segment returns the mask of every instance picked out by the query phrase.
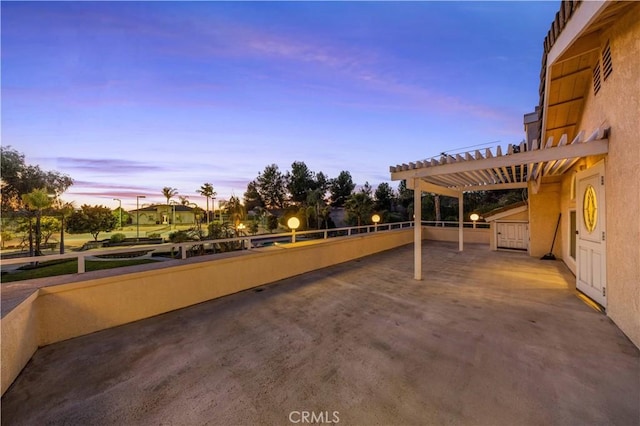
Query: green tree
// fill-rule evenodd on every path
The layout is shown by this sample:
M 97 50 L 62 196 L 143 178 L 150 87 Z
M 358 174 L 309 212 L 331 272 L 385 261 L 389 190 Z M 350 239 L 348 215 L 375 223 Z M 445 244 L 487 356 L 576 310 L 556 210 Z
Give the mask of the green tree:
M 288 191 L 291 196 L 291 200 L 296 203 L 304 203 L 306 200 L 308 192 L 314 190 L 316 186 L 316 182 L 314 177 L 314 173 L 310 170 L 304 162 L 296 161 L 291 164 L 291 172 L 287 174 L 286 178 Z
M 330 184 L 330 180 L 327 175 L 326 175 L 321 171 L 316 174 L 315 179 L 315 189 L 319 190 L 323 199 L 325 199 L 327 193 L 329 189 Z
M 42 239 L 41 226 L 42 211 L 52 205 L 52 200 L 44 189 L 33 189 L 30 193 L 22 195 L 23 204 L 27 207 L 26 208 L 34 214 L 36 219 L 35 236 L 35 256 L 41 256 L 41 243 Z M 33 238 L 30 230 L 30 235 L 29 239 L 30 243 L 30 255 L 33 255 Z
M 114 216 L 118 222 L 118 227 L 121 228 L 125 224 L 129 223 L 130 219 L 130 214 L 124 209 L 120 207 L 116 207 L 112 212 Z M 122 220 L 120 223 L 120 218 L 122 218 Z
M 180 205 L 186 206 L 189 205 L 189 197 L 187 196 L 179 196 L 179 201 Z
M 67 218 L 71 216 L 75 210 L 73 202 L 61 202 L 59 199 L 58 202 L 55 206 L 56 211 L 60 219 L 60 254 L 65 254 L 64 240 L 65 222 Z M 124 219 L 124 213 L 123 216 Z
M 366 194 L 370 197 L 372 197 L 373 193 L 373 190 L 371 186 L 367 180 L 361 189 L 361 193 L 362 192 Z
M 332 206 L 339 207 L 344 206 L 346 201 L 352 193 L 355 187 L 351 175 L 348 171 L 341 171 L 337 178 L 331 180 L 330 187 L 331 198 L 331 202 Z
M 239 198 L 235 196 L 231 196 L 229 200 L 225 205 L 226 211 L 229 216 L 231 221 L 235 228 L 246 216 L 246 211 L 244 207 L 241 203 Z
M 274 215 L 270 214 L 267 218 L 267 229 L 268 229 L 270 233 L 274 230 L 278 228 L 278 217 Z
M 276 164 L 272 164 L 265 167 L 264 171 L 258 175 L 255 181 L 255 185 L 259 195 L 263 202 L 265 207 L 269 209 L 277 209 L 285 207 L 286 197 L 287 199 L 286 178 L 280 171 Z
M 374 196 L 375 203 L 374 204 L 374 208 L 379 211 L 390 211 L 392 208 L 392 206 L 394 195 L 393 191 L 390 185 L 386 182 L 381 182 L 376 189 Z
M 248 183 L 246 193 L 245 191 L 244 196 L 245 206 L 248 211 L 254 210 L 256 208 L 264 208 L 265 206 L 264 202 L 258 190 L 258 185 L 255 180 Z
M 320 229 L 321 221 L 321 211 L 326 204 L 324 198 L 322 190 L 320 188 L 316 188 L 308 193 L 306 201 L 307 206 L 313 212 L 313 216 L 315 219 L 316 229 Z
M 67 175 L 54 171 L 42 171 L 39 166 L 29 165 L 25 163 L 25 159 L 23 154 L 8 146 L 6 147 L 0 147 L 0 176 L 2 176 L 1 207 L 2 212 L 6 212 L 18 210 L 25 207 L 25 203 L 22 196 L 36 190 L 42 189 L 46 193 L 53 194 L 55 199 L 63 193 L 73 184 L 73 180 Z
M 68 232 L 73 234 L 86 233 L 90 233 L 96 242 L 100 232 L 111 232 L 117 225 L 117 220 L 108 207 L 102 206 L 97 206 L 83 205 L 80 210 L 73 213 L 69 218 L 67 222 L 67 228 Z
M 51 216 L 43 216 L 41 220 L 41 244 L 47 244 L 54 233 L 60 232 L 61 228 L 61 222 L 58 218 Z
M 373 201 L 370 195 L 364 191 L 360 191 L 352 194 L 346 201 L 345 205 L 348 215 L 348 219 L 351 223 L 355 223 L 358 227 L 366 223 L 370 223 L 370 219 L 373 211 Z

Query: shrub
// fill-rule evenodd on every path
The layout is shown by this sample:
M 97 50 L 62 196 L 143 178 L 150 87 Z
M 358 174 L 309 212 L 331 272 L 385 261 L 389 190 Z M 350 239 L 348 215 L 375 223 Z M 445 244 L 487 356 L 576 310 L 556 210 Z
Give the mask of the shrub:
M 183 230 L 179 230 L 177 231 L 169 234 L 169 241 L 173 243 L 179 243 L 193 240 L 187 231 Z
M 148 235 L 148 238 L 154 239 L 159 238 L 161 238 L 161 234 L 159 233 L 152 233 Z
M 269 231 L 270 232 L 271 232 L 278 227 L 278 220 L 277 216 L 273 215 L 269 215 L 267 221 L 267 227 Z
M 110 236 L 110 242 L 115 243 L 120 243 L 124 241 L 126 237 L 126 235 L 122 233 L 116 233 Z

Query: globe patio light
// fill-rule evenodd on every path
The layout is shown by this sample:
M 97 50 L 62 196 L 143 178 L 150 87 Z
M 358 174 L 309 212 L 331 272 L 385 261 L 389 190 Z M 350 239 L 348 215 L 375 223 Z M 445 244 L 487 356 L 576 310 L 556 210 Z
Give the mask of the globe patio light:
M 244 233 L 244 229 L 247 227 L 242 223 L 239 223 L 236 228 L 237 232 L 237 236 L 239 236 Z M 244 249 L 244 240 L 241 240 L 241 249 Z
M 375 215 L 372 215 L 371 219 L 374 224 L 374 231 L 377 231 L 377 226 L 381 219 L 379 215 L 377 214 L 373 214 Z
M 300 225 L 300 221 L 297 217 L 293 216 L 294 217 L 289 218 L 287 222 L 287 226 L 292 230 L 292 243 L 296 243 L 295 233 L 296 229 L 298 229 Z
M 473 228 L 476 228 L 476 223 L 480 218 L 480 216 L 478 214 L 474 213 L 470 215 L 470 219 L 472 220 L 473 224 Z

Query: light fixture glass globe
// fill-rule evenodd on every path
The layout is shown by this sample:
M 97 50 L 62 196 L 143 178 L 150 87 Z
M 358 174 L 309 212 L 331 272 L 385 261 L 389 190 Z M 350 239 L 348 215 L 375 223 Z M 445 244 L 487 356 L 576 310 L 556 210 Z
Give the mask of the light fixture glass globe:
M 373 223 L 377 224 L 378 223 L 379 223 L 381 219 L 379 215 L 378 214 L 374 214 L 371 218 Z
M 476 221 L 480 219 L 479 215 L 475 213 L 474 213 L 470 215 L 470 219 L 475 222 Z
M 300 222 L 298 218 L 294 216 L 294 217 L 289 218 L 287 222 L 287 225 L 290 229 L 295 230 L 300 226 Z

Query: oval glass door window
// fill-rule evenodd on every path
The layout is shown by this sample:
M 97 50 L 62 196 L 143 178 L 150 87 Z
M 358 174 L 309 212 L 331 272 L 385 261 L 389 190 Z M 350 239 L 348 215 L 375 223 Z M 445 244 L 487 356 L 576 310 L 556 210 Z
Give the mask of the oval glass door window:
M 587 185 L 584 195 L 583 204 L 583 211 L 584 223 L 586 228 L 589 233 L 593 232 L 596 227 L 597 223 L 597 204 L 596 191 L 592 185 Z

